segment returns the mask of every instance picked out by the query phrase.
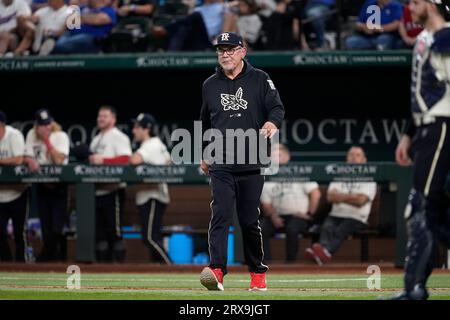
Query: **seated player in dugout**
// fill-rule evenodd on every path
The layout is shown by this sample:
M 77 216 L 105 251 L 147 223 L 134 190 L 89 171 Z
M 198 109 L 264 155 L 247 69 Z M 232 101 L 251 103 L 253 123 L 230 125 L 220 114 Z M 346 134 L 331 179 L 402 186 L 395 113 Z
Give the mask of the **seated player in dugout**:
M 138 206 L 142 230 L 142 238 L 144 243 L 149 250 L 152 258 L 151 261 L 165 263 L 170 265 L 172 262 L 163 245 L 162 228 L 163 216 L 170 201 L 168 187 L 167 183 L 159 183 L 157 184 L 143 184 L 139 186 L 136 195 L 136 205 Z M 135 165 L 145 164 L 156 165 L 167 165 L 171 163 L 171 158 L 166 146 L 156 134 L 155 129 L 157 122 L 153 116 L 145 113 L 140 113 L 137 118 L 133 120 L 134 124 L 133 131 L 134 139 L 141 144 L 140 146 L 130 159 L 130 164 Z
M 322 225 L 319 240 L 310 247 L 305 250 L 305 257 L 315 262 L 319 265 L 330 262 L 333 256 L 348 237 L 356 232 L 366 228 L 373 201 L 376 195 L 377 190 L 377 186 L 376 182 L 358 182 L 350 181 L 348 182 L 331 182 L 328 188 L 327 195 L 327 201 L 332 204 L 332 209 Z M 347 164 L 365 164 L 367 160 L 364 150 L 358 146 L 352 146 L 347 153 Z
M 270 238 L 277 232 L 286 232 L 286 263 L 294 263 L 297 259 L 299 236 L 307 231 L 311 220 L 318 207 L 321 195 L 317 182 L 265 182 L 261 197 L 261 202 L 264 216 L 261 224 L 262 230 L 264 250 L 264 258 L 266 263 L 271 261 Z M 272 147 L 272 160 L 281 164 L 287 164 L 290 160 L 290 153 L 287 147 L 281 144 L 278 144 Z

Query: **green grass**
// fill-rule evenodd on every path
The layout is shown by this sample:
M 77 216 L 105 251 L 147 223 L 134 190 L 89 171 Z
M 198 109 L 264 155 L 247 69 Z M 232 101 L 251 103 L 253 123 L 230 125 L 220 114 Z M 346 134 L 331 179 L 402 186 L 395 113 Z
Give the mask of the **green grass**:
M 55 300 L 62 299 L 66 300 L 79 299 L 117 299 L 124 300 L 128 299 L 137 300 L 143 299 L 156 300 L 175 300 L 179 299 L 194 300 L 198 299 L 205 300 L 213 299 L 236 300 L 245 299 L 254 300 L 328 299 L 332 300 L 363 299 L 376 299 L 382 297 L 388 297 L 401 290 L 403 281 L 401 274 L 387 274 L 381 276 L 381 291 L 371 291 L 367 289 L 367 275 L 363 273 L 357 275 L 341 274 L 337 275 L 329 274 L 283 274 L 269 273 L 268 278 L 269 292 L 248 292 L 249 278 L 246 274 L 230 274 L 225 277 L 225 292 L 209 292 L 200 285 L 197 274 L 81 274 L 81 290 L 70 290 L 66 288 L 68 275 L 63 273 L 0 273 L 0 299 L 46 299 Z M 432 299 L 450 299 L 450 274 L 436 274 L 431 277 L 428 284 Z

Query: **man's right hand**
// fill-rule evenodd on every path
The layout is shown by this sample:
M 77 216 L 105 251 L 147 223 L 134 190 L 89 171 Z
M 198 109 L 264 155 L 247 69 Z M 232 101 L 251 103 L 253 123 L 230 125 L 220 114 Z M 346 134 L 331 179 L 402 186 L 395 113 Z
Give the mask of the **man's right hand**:
M 409 150 L 411 146 L 411 139 L 408 135 L 403 135 L 400 140 L 395 152 L 396 161 L 400 166 L 404 166 L 404 167 L 412 165 L 412 161 L 409 156 Z
M 284 227 L 284 220 L 277 214 L 273 214 L 270 216 L 273 226 L 277 229 Z
M 201 164 L 200 165 L 201 169 L 204 173 L 205 175 L 209 175 L 209 165 L 203 160 L 201 160 Z

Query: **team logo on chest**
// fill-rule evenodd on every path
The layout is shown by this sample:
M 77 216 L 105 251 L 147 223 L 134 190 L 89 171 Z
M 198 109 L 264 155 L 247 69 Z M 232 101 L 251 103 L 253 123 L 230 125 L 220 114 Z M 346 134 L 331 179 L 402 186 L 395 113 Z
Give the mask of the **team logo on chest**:
M 235 95 L 229 94 L 221 94 L 221 103 L 224 108 L 224 111 L 233 110 L 239 110 L 239 108 L 246 109 L 247 109 L 247 106 L 248 102 L 242 98 L 243 92 L 243 90 L 240 86 Z

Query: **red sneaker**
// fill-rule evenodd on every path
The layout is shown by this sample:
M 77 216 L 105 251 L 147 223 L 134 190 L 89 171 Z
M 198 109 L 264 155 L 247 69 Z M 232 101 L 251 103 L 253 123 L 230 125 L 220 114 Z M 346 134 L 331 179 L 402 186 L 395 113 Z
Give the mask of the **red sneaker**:
M 250 272 L 251 280 L 249 291 L 267 291 L 266 278 L 266 274 L 264 273 L 256 273 Z
M 200 280 L 201 284 L 209 290 L 222 291 L 224 290 L 223 283 L 223 273 L 221 269 L 219 268 L 214 268 L 214 269 L 207 267 L 205 267 L 202 271 L 200 275 Z
M 312 249 L 314 252 L 320 259 L 323 263 L 327 263 L 331 261 L 332 257 L 332 256 L 327 249 L 323 247 L 320 243 L 315 243 L 314 245 L 313 243 Z
M 320 266 L 324 265 L 320 259 L 311 248 L 307 248 L 305 251 L 305 258 L 311 260 L 315 262 Z

